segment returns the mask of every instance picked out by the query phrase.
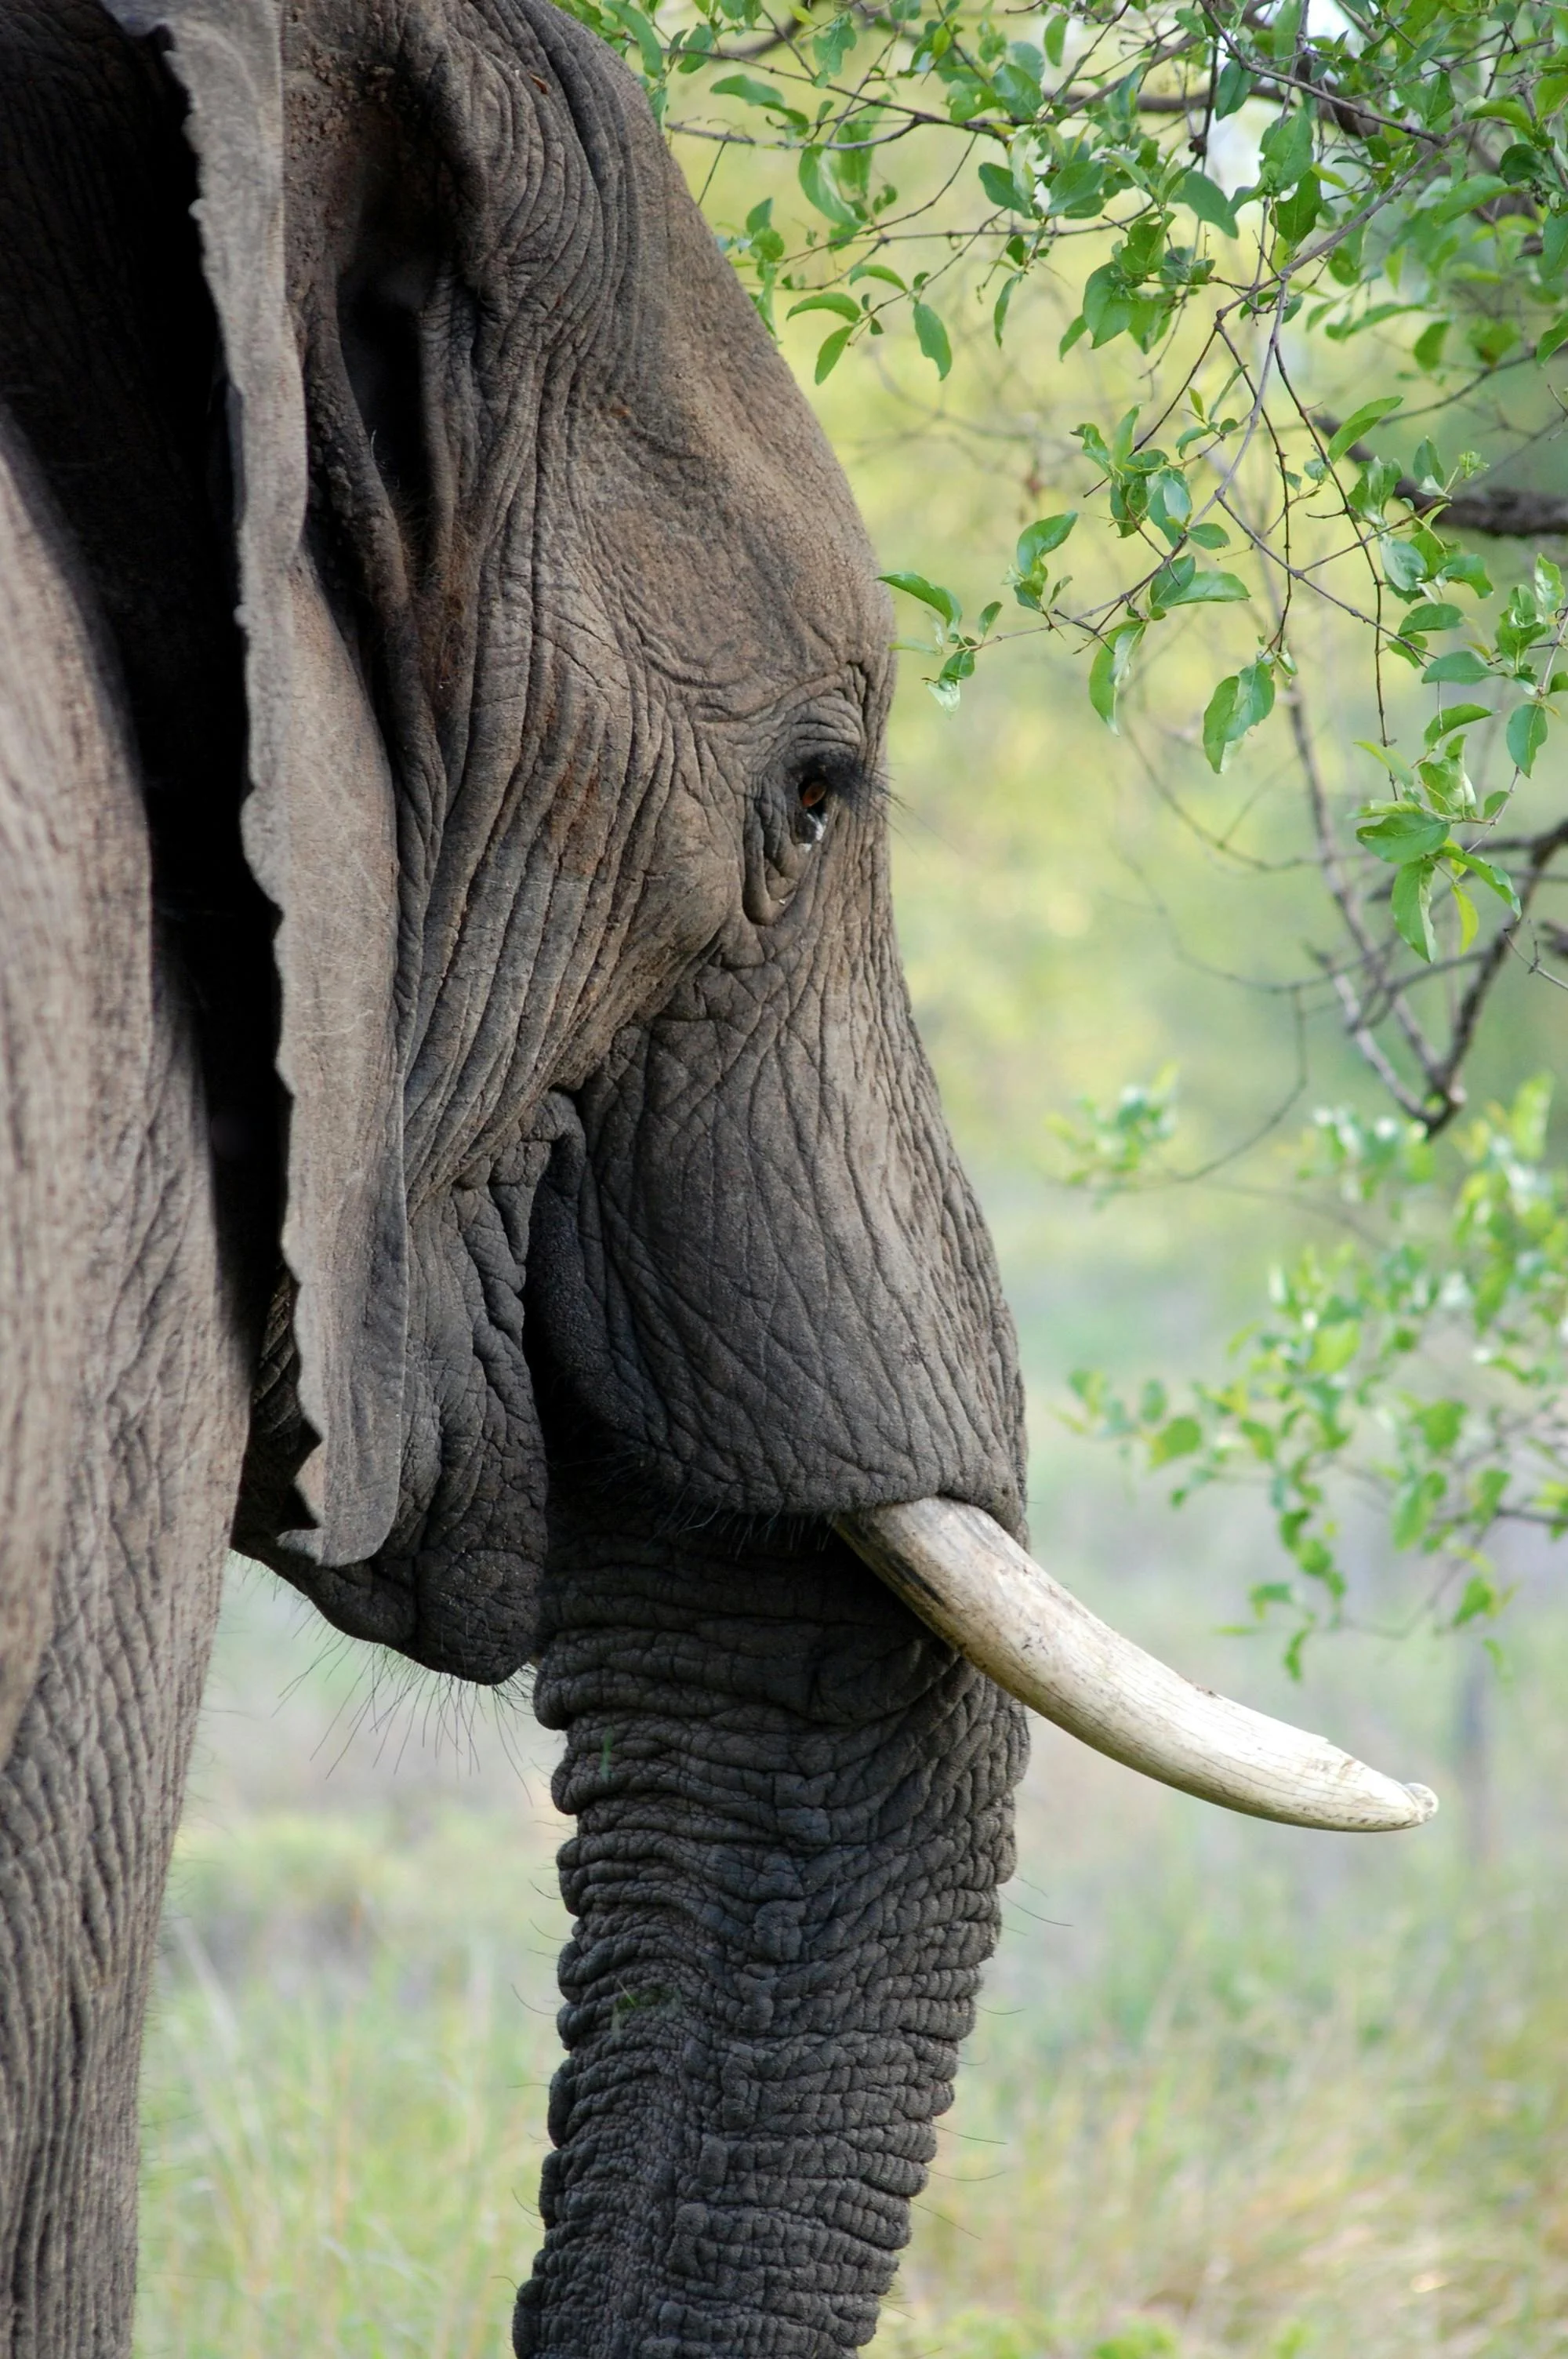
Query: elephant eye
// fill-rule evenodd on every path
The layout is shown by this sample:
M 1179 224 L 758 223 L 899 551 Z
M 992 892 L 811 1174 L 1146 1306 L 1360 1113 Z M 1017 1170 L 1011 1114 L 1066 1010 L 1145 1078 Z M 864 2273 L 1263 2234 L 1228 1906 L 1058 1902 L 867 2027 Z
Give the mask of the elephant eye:
M 831 783 L 817 774 L 803 779 L 797 790 L 798 810 L 793 832 L 797 841 L 809 847 L 820 842 L 826 832 L 826 814 L 819 807 L 826 803 L 832 791 Z

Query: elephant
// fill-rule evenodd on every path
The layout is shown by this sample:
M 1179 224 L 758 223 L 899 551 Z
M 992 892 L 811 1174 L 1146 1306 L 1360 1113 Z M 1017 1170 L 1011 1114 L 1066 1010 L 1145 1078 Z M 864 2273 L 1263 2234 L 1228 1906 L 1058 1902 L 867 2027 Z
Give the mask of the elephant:
M 1027 1558 L 1018 1357 L 985 1227 L 946 1133 L 902 979 L 890 908 L 884 747 L 892 669 L 886 592 L 837 462 L 683 185 L 631 74 L 551 0 L 0 0 L 0 2350 L 38 2359 L 124 2354 L 135 2291 L 136 2064 L 159 1907 L 230 1540 L 297 1587 L 334 1627 L 453 1679 L 497 1686 L 531 1665 L 537 1715 L 561 1736 L 562 1886 L 572 1914 L 537 2259 L 516 2300 L 514 2349 L 545 2359 L 828 2358 L 871 2338 L 997 1932 L 1028 1701 L 1151 1774 L 1259 1814 L 1349 1827 L 1413 1823 L 1427 1799 L 1152 1665 Z

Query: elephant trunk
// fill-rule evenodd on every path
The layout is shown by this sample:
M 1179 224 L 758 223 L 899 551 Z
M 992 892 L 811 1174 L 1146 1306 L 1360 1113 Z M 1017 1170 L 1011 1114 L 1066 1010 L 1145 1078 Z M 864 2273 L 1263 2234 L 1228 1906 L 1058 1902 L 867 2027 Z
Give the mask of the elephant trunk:
M 515 2349 L 534 2359 L 687 2359 L 687 2354 L 828 2355 L 869 2341 L 926 2169 L 999 1918 L 997 1886 L 1011 1868 L 1011 1796 L 1025 1759 L 1023 1715 L 990 1681 L 919 1623 L 837 1540 L 804 1551 L 695 1532 L 670 1538 L 594 1506 L 561 1510 L 554 1500 L 546 1631 L 535 1692 L 540 1719 L 568 1734 L 555 1794 L 579 1828 L 561 1854 L 562 1891 L 578 1922 L 560 1965 L 567 2059 L 555 2082 L 540 2200 L 546 2241 L 516 2307 Z

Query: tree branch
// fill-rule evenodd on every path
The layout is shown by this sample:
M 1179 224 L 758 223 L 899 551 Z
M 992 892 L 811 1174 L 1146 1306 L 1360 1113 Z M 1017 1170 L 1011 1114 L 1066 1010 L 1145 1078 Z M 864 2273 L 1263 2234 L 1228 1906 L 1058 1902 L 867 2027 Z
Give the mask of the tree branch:
M 1434 1114 L 1424 1118 L 1428 1136 L 1433 1136 L 1450 1121 L 1463 1101 L 1463 1092 L 1457 1088 L 1457 1075 L 1472 1044 L 1482 1008 L 1552 857 L 1568 844 L 1568 821 L 1533 839 L 1527 869 L 1518 886 L 1520 908 L 1519 917 L 1498 929 L 1478 962 L 1455 1015 L 1448 1048 L 1433 1083 L 1442 1091 L 1444 1102 Z
M 1450 496 L 1423 488 L 1409 476 L 1399 478 L 1393 494 L 1421 516 L 1442 510 L 1444 521 L 1454 528 L 1493 538 L 1530 538 L 1568 534 L 1568 497 L 1506 484 L 1486 486 Z M 1340 421 L 1328 413 L 1318 413 L 1311 422 L 1329 440 L 1338 431 Z M 1357 464 L 1367 464 L 1376 455 L 1367 444 L 1355 442 L 1345 454 Z

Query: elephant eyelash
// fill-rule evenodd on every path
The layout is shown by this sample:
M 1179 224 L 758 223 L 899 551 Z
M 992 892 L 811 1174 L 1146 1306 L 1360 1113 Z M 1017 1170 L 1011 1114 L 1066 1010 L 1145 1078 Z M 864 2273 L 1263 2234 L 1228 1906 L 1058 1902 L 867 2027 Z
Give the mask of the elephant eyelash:
M 863 799 L 875 784 L 859 760 L 847 752 L 830 751 L 804 762 L 796 774 L 795 798 L 800 811 L 826 813 L 827 807 L 833 801 L 854 803 Z

